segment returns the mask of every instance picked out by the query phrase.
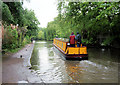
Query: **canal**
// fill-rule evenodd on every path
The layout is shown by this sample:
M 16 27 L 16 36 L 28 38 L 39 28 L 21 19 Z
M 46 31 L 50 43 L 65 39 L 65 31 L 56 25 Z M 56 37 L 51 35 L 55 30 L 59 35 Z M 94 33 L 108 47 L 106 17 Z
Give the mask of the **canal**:
M 89 59 L 87 60 L 82 61 L 74 60 L 66 60 L 64 59 L 62 54 L 52 45 L 52 41 L 36 41 L 34 47 L 34 48 L 31 59 L 32 70 L 31 71 L 33 74 L 41 78 L 44 83 L 118 83 L 118 55 L 119 51 L 111 49 L 107 49 L 89 48 L 88 51 Z

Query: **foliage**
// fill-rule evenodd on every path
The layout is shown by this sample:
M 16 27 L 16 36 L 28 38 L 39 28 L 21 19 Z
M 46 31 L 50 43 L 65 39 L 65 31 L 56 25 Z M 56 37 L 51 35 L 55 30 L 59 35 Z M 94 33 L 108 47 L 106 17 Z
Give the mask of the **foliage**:
M 34 13 L 34 11 L 26 9 L 25 9 L 22 7 L 23 3 L 21 2 L 3 2 L 2 5 L 2 19 L 3 17 L 2 21 L 3 19 L 2 23 L 4 26 L 4 36 L 2 44 L 2 48 L 3 50 L 7 49 L 11 50 L 17 48 L 21 48 L 19 47 L 26 45 L 24 44 L 30 43 L 30 41 L 33 36 L 37 36 L 37 32 L 39 28 L 38 25 L 40 24 Z M 8 25 L 13 24 L 15 26 L 17 26 L 17 28 L 14 28 L 14 29 Z
M 12 30 L 9 25 L 8 30 L 7 28 L 4 32 L 4 38 L 2 42 L 3 42 L 2 45 L 3 50 L 4 49 L 9 48 L 14 49 L 18 46 L 17 39 L 18 39 L 17 30 L 16 29 Z
M 37 38 L 40 39 L 44 39 L 44 32 L 40 30 L 38 33 Z
M 6 22 L 3 23 L 11 23 L 13 20 L 13 16 L 11 15 L 11 11 L 10 11 L 8 6 L 6 4 L 2 3 L 2 20 Z
M 58 2 L 58 10 L 59 14 L 58 15 L 54 20 L 54 21 L 49 22 L 47 27 L 45 31 L 47 40 L 51 40 L 56 36 L 65 38 L 69 38 L 70 35 L 73 30 L 76 36 L 76 32 L 78 32 L 81 34 L 83 43 L 95 45 L 97 44 L 98 45 L 104 43 L 104 45 L 112 45 L 117 39 L 120 43 L 120 28 L 119 30 L 120 24 L 119 25 L 120 21 L 120 2 L 70 2 L 64 1 L 66 2 Z
M 25 36 L 24 40 L 23 41 L 23 45 L 27 45 L 25 44 L 30 43 L 30 37 L 29 36 Z

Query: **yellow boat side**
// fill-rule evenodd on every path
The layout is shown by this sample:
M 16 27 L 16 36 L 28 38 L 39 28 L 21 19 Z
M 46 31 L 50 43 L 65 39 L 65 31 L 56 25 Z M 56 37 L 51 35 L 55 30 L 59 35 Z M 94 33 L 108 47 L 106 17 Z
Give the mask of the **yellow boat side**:
M 54 43 L 53 41 L 54 44 L 65 52 L 66 50 L 67 42 L 61 41 L 57 39 L 54 39 Z
M 71 47 L 67 46 L 67 44 L 68 42 L 60 40 L 59 38 L 55 38 L 53 42 L 53 44 L 57 46 L 57 47 L 63 51 L 64 51 L 65 54 L 70 55 L 78 55 L 83 54 L 81 55 L 87 54 L 87 47 L 85 46 L 78 47 L 74 46 L 76 47 Z

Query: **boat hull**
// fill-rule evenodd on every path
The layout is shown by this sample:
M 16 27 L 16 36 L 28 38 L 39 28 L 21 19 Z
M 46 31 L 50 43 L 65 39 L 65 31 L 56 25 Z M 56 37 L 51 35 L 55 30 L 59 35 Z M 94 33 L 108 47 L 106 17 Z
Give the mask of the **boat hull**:
M 88 54 L 68 54 L 66 53 L 61 49 L 54 44 L 52 45 L 57 48 L 61 53 L 65 55 L 64 57 L 68 60 L 71 59 L 75 59 L 84 60 L 88 60 Z

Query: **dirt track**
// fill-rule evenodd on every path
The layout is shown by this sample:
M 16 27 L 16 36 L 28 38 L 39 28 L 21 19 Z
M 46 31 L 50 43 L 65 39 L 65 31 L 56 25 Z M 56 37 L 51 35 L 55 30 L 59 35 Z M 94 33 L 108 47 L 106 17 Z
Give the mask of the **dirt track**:
M 11 55 L 5 55 L 3 56 L 2 65 L 2 83 L 16 83 L 23 82 L 32 83 L 37 83 L 35 82 L 40 83 L 42 82 L 40 78 L 32 74 L 30 69 L 28 68 L 31 66 L 30 61 L 31 56 L 34 46 L 34 44 L 29 44 L 27 45 L 22 49 L 16 53 Z M 22 58 L 20 57 L 22 54 Z

